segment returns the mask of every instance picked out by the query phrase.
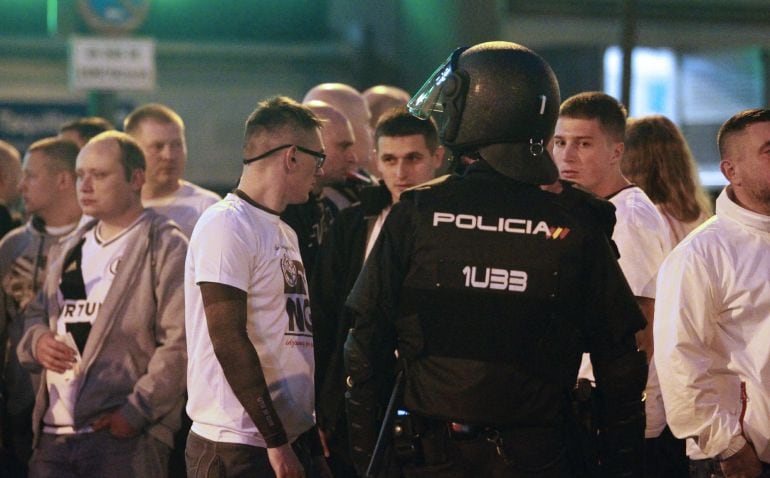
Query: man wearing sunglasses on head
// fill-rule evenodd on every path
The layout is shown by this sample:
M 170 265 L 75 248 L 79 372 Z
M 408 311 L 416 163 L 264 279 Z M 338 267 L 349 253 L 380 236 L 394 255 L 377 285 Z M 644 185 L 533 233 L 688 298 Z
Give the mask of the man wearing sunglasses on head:
M 188 368 L 188 413 L 193 422 L 186 446 L 187 477 L 230 476 L 268 476 L 287 477 L 324 476 L 328 469 L 322 459 L 314 415 L 313 371 L 314 367 L 312 330 L 306 277 L 295 234 L 279 217 L 288 204 L 304 203 L 323 172 L 324 150 L 319 120 L 310 110 L 288 98 L 279 97 L 261 103 L 246 121 L 243 170 L 237 189 L 205 212 L 195 226 L 188 251 L 185 278 L 187 343 L 190 360 Z M 208 464 L 216 462 L 220 465 L 211 471 Z

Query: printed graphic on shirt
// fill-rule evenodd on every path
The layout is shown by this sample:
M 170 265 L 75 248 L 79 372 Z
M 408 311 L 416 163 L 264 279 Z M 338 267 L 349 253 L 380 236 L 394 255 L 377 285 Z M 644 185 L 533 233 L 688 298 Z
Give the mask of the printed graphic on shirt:
M 457 214 L 445 212 L 434 212 L 433 219 L 433 227 L 438 227 L 443 224 L 449 224 L 458 229 L 467 230 L 476 230 L 490 232 L 498 232 L 536 236 L 541 234 L 547 239 L 565 239 L 569 234 L 569 228 L 560 226 L 551 226 L 544 220 L 539 220 L 515 218 L 485 218 L 484 216 L 468 214 Z
M 123 234 L 110 242 L 102 243 L 95 235 L 95 230 L 91 229 L 64 260 L 58 295 L 60 311 L 56 321 L 56 338 L 74 349 L 82 356 L 94 322 L 111 287 L 120 265 L 121 259 L 131 238 L 130 234 Z M 49 399 L 49 406 L 44 417 L 44 423 L 52 433 L 72 433 L 74 422 L 74 405 L 79 384 L 82 379 L 81 370 L 77 366 L 61 374 L 46 370 Z
M 57 333 L 63 336 L 70 332 L 82 354 L 93 323 L 96 319 L 103 301 L 109 290 L 120 265 L 126 242 L 125 237 L 121 237 L 116 241 L 101 245 L 93 234 L 89 232 L 68 255 L 64 262 L 59 288 L 60 296 L 60 313 L 57 323 Z M 84 256 L 88 259 L 83 261 Z
M 288 321 L 287 329 L 284 335 L 289 336 L 286 345 L 305 347 L 312 347 L 312 325 L 309 298 L 307 292 L 306 280 L 304 267 L 301 261 L 294 260 L 288 255 L 288 250 L 284 250 L 281 265 L 284 281 L 284 292 L 286 299 L 286 310 Z
M 6 296 L 12 299 L 14 307 L 18 311 L 24 310 L 29 302 L 33 299 L 37 291 L 42 285 L 46 263 L 46 257 L 41 256 L 36 270 L 34 261 L 34 257 L 26 256 L 21 256 L 13 262 L 8 272 L 2 279 L 2 289 Z

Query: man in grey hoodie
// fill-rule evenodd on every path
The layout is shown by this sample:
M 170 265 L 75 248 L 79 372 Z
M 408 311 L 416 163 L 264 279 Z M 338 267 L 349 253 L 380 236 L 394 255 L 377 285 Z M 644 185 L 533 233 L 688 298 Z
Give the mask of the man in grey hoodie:
M 34 449 L 29 472 L 34 476 L 136 476 L 165 477 L 173 433 L 178 427 L 185 386 L 186 353 L 185 348 L 182 281 L 187 239 L 174 223 L 142 207 L 140 193 L 144 178 L 144 156 L 138 144 L 126 134 L 112 131 L 95 136 L 79 153 L 76 166 L 78 199 L 84 213 L 95 218 L 61 244 L 61 254 L 51 253 L 52 260 L 43 293 L 31 303 L 25 316 L 28 328 L 17 349 L 21 363 L 32 370 L 43 370 L 33 413 Z
M 82 216 L 75 190 L 75 163 L 79 148 L 73 143 L 59 138 L 46 138 L 33 143 L 26 152 L 19 189 L 24 201 L 25 213 L 31 217 L 27 224 L 11 231 L 0 243 L 0 357 L 2 357 L 0 388 L 2 403 L 0 410 L 0 423 L 2 430 L 2 451 L 0 476 L 26 476 L 26 466 L 30 457 L 32 440 L 31 417 L 35 394 L 33 384 L 38 384 L 39 374 L 31 376 L 19 363 L 15 350 L 24 332 L 23 312 L 41 288 L 44 281 L 49 249 L 52 244 L 73 231 Z

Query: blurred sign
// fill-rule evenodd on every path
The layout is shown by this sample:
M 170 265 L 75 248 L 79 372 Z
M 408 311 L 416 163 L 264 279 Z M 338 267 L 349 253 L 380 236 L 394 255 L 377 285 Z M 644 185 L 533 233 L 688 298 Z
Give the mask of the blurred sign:
M 84 102 L 46 102 L 0 101 L 0 139 L 9 142 L 22 152 L 33 142 L 42 138 L 57 135 L 61 126 L 65 123 L 88 115 L 88 105 Z M 133 102 L 121 101 L 117 106 L 115 116 L 107 119 L 117 126 L 121 124 L 124 117 L 136 106 Z
M 150 39 L 118 38 L 88 37 L 75 37 L 71 39 L 69 65 L 70 86 L 74 89 L 81 90 L 117 91 L 122 90 L 151 90 L 155 88 L 156 78 L 155 51 L 155 41 Z
M 0 102 L 0 138 L 10 143 L 23 152 L 29 144 L 39 139 L 57 134 L 60 126 L 64 123 L 86 115 L 87 107 L 85 103 L 42 103 L 20 102 Z
M 88 25 L 95 31 L 108 34 L 125 33 L 135 30 L 146 20 L 149 8 L 149 0 L 78 0 L 79 11 Z

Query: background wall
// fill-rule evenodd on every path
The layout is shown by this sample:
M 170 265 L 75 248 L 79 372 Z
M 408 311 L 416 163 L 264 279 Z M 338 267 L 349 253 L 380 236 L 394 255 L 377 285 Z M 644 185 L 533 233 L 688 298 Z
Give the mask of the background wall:
M 146 21 L 134 35 L 157 39 L 157 89 L 149 92 L 116 92 L 112 98 L 117 121 L 129 109 L 147 101 L 164 102 L 179 112 L 186 121 L 189 151 L 188 179 L 220 190 L 231 187 L 239 176 L 242 123 L 260 99 L 282 93 L 300 100 L 307 89 L 320 82 L 341 81 L 362 89 L 377 83 L 394 84 L 414 92 L 455 47 L 495 39 L 514 41 L 535 49 L 551 63 L 560 81 L 563 98 L 580 91 L 605 89 L 605 53 L 609 46 L 622 44 L 629 17 L 622 7 L 632 2 L 636 7 L 632 22 L 636 45 L 670 50 L 675 60 L 676 115 L 704 169 L 714 170 L 716 155 L 713 136 L 719 124 L 747 101 L 753 106 L 767 105 L 768 66 L 767 53 L 770 49 L 770 11 L 765 0 L 543 0 L 536 2 L 489 0 L 384 0 L 372 3 L 353 0 L 263 0 L 259 2 L 212 2 L 204 0 L 153 0 Z M 0 136 L 11 127 L 26 132 L 26 138 L 45 136 L 69 115 L 96 109 L 93 93 L 70 90 L 67 75 L 67 44 L 71 35 L 91 35 L 79 13 L 76 0 L 0 0 Z M 748 75 L 750 85 L 759 85 L 759 93 L 735 87 Z M 726 75 L 742 68 L 748 72 L 741 77 Z M 46 105 L 54 107 L 47 116 L 39 113 Z M 647 65 L 636 65 L 643 74 Z

